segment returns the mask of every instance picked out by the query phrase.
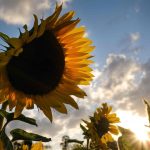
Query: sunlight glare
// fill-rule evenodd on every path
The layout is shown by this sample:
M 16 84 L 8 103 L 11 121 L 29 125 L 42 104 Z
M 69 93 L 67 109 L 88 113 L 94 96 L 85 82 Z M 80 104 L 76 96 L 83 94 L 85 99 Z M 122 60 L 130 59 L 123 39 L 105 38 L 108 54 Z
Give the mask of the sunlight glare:
M 146 128 L 145 130 L 146 126 L 144 129 L 144 127 L 140 128 L 142 127 L 136 129 L 135 127 L 135 129 L 131 129 L 135 134 L 138 140 L 142 141 L 145 142 L 143 141 L 148 141 L 149 139 L 147 132 Z
M 120 110 L 116 112 L 121 119 L 121 123 L 119 125 L 130 130 L 135 133 L 136 136 L 138 140 L 145 142 L 143 141 L 148 141 L 150 139 L 148 135 L 148 133 L 150 130 L 147 126 L 146 128 L 145 125 L 149 123 L 146 122 L 148 121 L 147 118 L 144 118 L 136 114 L 131 111 L 124 111 Z

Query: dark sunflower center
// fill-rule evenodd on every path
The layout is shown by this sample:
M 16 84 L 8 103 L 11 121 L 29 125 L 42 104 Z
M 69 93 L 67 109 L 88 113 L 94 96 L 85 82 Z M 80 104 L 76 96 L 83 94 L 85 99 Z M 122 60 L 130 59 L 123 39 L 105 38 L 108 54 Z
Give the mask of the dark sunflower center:
M 109 123 L 107 118 L 105 117 L 101 117 L 101 118 L 98 123 L 97 128 L 98 135 L 101 137 L 106 133 L 109 131 Z
M 14 88 L 23 92 L 27 94 L 38 95 L 46 94 L 47 93 L 52 90 L 56 88 L 56 87 L 59 83 L 63 74 L 65 64 L 65 60 L 64 56 L 63 49 L 56 38 L 52 31 L 45 31 L 45 33 L 40 37 L 35 39 L 31 42 L 30 43 L 23 46 L 23 52 L 18 55 L 20 56 L 13 56 L 9 62 L 6 67 L 8 76 L 10 82 Z

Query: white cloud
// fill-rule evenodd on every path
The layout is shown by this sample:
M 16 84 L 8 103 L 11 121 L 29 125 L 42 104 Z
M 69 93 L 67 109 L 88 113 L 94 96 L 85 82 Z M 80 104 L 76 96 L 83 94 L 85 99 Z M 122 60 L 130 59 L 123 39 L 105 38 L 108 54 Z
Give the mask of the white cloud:
M 95 85 L 96 83 L 96 88 L 91 88 L 89 93 L 91 93 L 91 98 L 103 100 L 109 99 L 107 100 L 113 99 L 117 99 L 119 100 L 121 96 L 125 96 L 126 95 L 126 91 L 133 90 L 136 86 L 135 82 L 137 73 L 140 71 L 140 65 L 133 60 L 129 58 L 128 58 L 124 55 L 122 55 L 110 54 L 107 59 L 106 61 L 106 65 L 104 67 L 101 71 L 99 69 L 99 76 L 94 82 Z M 97 70 L 96 72 L 98 72 Z M 93 86 L 95 86 L 94 84 Z
M 135 13 L 139 13 L 141 10 L 141 2 L 142 1 L 138 0 L 137 1 L 136 0 L 133 8 L 135 12 Z
M 50 8 L 50 1 L 48 0 L 12 0 L 1 0 L 0 3 L 0 19 L 3 20 L 8 23 L 15 24 L 24 24 L 29 23 L 32 17 L 33 14 L 41 15 L 39 16 L 43 15 L 44 11 Z
M 121 51 L 125 53 L 128 52 L 134 52 L 136 54 L 141 50 L 144 48 L 140 45 L 139 46 L 139 42 L 141 38 L 141 34 L 138 32 L 134 32 L 129 34 L 128 34 L 120 41 L 119 45 L 119 49 L 123 49 Z
M 36 14 L 42 18 L 46 11 L 50 9 L 50 6 L 54 6 L 55 2 L 62 3 L 65 8 L 73 1 L 71 0 L 12 0 L 1 0 L 0 3 L 0 19 L 4 21 L 9 24 L 29 24 L 33 16 L 33 14 Z
M 100 106 L 101 103 L 106 102 L 113 106 L 113 110 L 116 111 L 121 118 L 122 124 L 126 127 L 133 127 L 132 119 L 136 118 L 135 120 L 138 124 L 138 119 L 141 120 L 140 126 L 147 124 L 147 123 L 141 121 L 146 119 L 141 119 L 145 114 L 145 108 L 141 98 L 142 97 L 148 98 L 150 90 L 150 60 L 145 63 L 146 64 L 141 64 L 135 60 L 128 57 L 122 54 L 109 54 L 107 60 L 106 58 L 106 63 L 103 68 L 99 69 L 98 64 L 94 69 L 93 73 L 95 76 L 93 82 L 88 86 L 84 87 L 88 95 L 85 99 L 76 99 L 78 103 L 80 108 L 79 110 L 75 110 L 68 106 L 68 114 L 64 115 L 56 112 L 53 113 L 54 117 L 54 120 L 52 124 L 46 119 L 42 113 L 35 110 L 32 112 L 26 111 L 27 116 L 32 116 L 37 119 L 39 127 L 31 127 L 31 125 L 25 125 L 19 122 L 10 124 L 8 130 L 13 127 L 21 127 L 25 126 L 26 129 L 52 138 L 52 142 L 50 142 L 54 149 L 61 150 L 60 144 L 62 135 L 68 135 L 72 138 L 77 138 L 81 141 L 83 137 L 82 132 L 79 126 L 82 118 L 87 120 L 89 115 L 90 115 L 94 112 L 96 107 Z
M 138 32 L 134 32 L 136 33 L 131 33 L 130 36 L 131 43 L 132 41 L 133 43 L 139 41 L 140 39 L 140 33 Z
M 63 7 L 66 7 L 64 8 L 68 7 L 68 5 L 73 1 L 71 0 L 57 0 L 58 2 L 63 3 Z
M 85 32 L 84 35 L 84 37 L 89 37 L 89 32 Z

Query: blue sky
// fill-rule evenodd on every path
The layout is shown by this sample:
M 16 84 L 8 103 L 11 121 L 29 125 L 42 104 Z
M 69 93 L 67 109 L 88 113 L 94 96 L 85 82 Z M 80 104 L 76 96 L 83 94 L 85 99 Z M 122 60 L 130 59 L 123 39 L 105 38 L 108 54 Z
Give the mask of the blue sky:
M 126 41 L 129 37 L 131 33 L 140 33 L 140 40 L 136 43 L 137 47 L 141 49 L 138 55 L 141 61 L 147 59 L 150 54 L 149 48 L 150 46 L 150 33 L 149 29 L 150 23 L 150 17 L 149 19 L 150 12 L 149 8 L 150 2 L 149 0 L 110 0 L 112 1 L 106 0 L 96 0 L 92 1 L 88 0 L 87 1 L 83 0 L 75 0 L 70 3 L 68 1 L 68 7 L 63 11 L 71 10 L 71 9 L 76 11 L 76 16 L 81 18 L 81 24 L 86 26 L 90 34 L 90 38 L 94 41 L 94 45 L 96 46 L 96 51 L 93 53 L 96 55 L 95 60 L 103 64 L 108 54 L 112 52 L 117 53 L 129 53 L 129 55 L 133 55 L 132 50 L 130 51 L 126 49 L 130 41 Z M 11 36 L 19 34 L 17 28 L 22 26 L 20 25 L 10 25 L 2 20 L 0 22 L 0 31 L 7 33 Z M 49 10 L 42 10 L 44 11 L 39 15 L 43 15 L 43 12 L 46 17 L 49 13 Z M 54 5 L 54 1 L 52 4 Z
M 87 27 L 87 36 L 93 40 L 93 45 L 97 46 L 93 53 L 95 62 L 93 74 L 96 76 L 90 86 L 85 88 L 88 93 L 88 97 L 82 102 L 78 101 L 81 109 L 78 111 L 70 110 L 68 116 L 61 115 L 56 113 L 54 123 L 49 128 L 49 122 L 40 115 L 40 120 L 34 113 L 39 113 L 35 110 L 29 113 L 27 111 L 26 113 L 38 118 L 41 125 L 45 124 L 45 130 L 41 127 L 39 130 L 34 128 L 32 130 L 48 135 L 47 130 L 51 132 L 50 136 L 54 136 L 54 139 L 59 139 L 63 135 L 73 131 L 77 133 L 72 133 L 68 134 L 72 137 L 77 137 L 81 138 L 81 132 L 78 126 L 82 119 L 85 118 L 94 111 L 96 107 L 98 107 L 100 103 L 107 102 L 114 106 L 114 110 L 122 117 L 122 125 L 132 128 L 135 122 L 141 127 L 142 124 L 145 125 L 145 112 L 144 105 L 142 102 L 142 97 L 149 99 L 150 97 L 150 53 L 150 8 L 149 10 L 150 0 L 65 0 L 65 6 L 63 12 L 67 12 L 69 10 L 74 10 L 76 13 L 76 17 L 82 18 L 80 24 Z M 9 0 L 6 1 L 2 0 L 0 3 L 0 32 L 3 32 L 11 36 L 18 36 L 19 32 L 17 27 L 22 27 L 25 22 L 32 28 L 33 20 L 32 14 L 35 13 L 40 17 L 47 16 L 52 12 L 55 1 L 53 0 L 42 0 L 44 1 L 37 0 L 38 4 L 33 0 L 22 1 L 16 0 L 13 1 Z M 66 127 L 60 126 L 60 122 Z M 31 130 L 28 126 L 25 127 L 29 130 Z M 75 122 L 71 119 L 74 118 Z M 15 126 L 14 124 L 9 127 Z M 62 118 L 64 119 L 62 123 Z
M 149 9 L 150 1 L 146 0 L 114 0 L 108 1 L 110 0 L 104 0 L 84 1 L 81 1 L 77 0 L 73 2 L 72 8 L 77 11 L 77 16 L 80 16 L 82 19 L 81 23 L 86 24 L 84 25 L 88 27 L 89 32 L 91 33 L 90 36 L 93 40 L 95 45 L 97 47 L 95 52 L 97 57 L 95 59 L 99 62 L 105 61 L 107 54 L 111 52 L 120 53 L 122 48 L 126 47 L 127 46 L 125 45 L 129 43 L 123 43 L 122 40 L 126 40 L 131 33 L 135 33 L 137 32 L 139 33 L 141 38 L 140 39 L 137 44 L 137 45 L 142 47 L 142 52 L 140 52 L 138 56 L 142 59 L 147 59 L 150 54 L 149 52 L 150 43 L 148 39 L 150 39 L 150 28 L 149 30 L 150 22 L 150 17 L 149 19 L 150 11 Z

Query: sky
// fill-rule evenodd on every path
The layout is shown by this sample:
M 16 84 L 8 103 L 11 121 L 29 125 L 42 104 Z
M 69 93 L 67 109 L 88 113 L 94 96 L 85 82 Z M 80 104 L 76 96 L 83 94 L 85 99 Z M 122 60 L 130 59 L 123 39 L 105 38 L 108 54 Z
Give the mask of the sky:
M 95 47 L 96 45 L 95 51 L 93 52 L 95 64 L 93 66 L 93 73 L 95 77 L 89 86 L 83 87 L 87 92 L 87 97 L 84 99 L 76 99 L 79 105 L 80 110 L 75 110 L 68 106 L 69 111 L 67 115 L 60 114 L 54 111 L 54 119 L 52 125 L 49 121 L 42 113 L 36 109 L 31 111 L 24 111 L 25 114 L 36 118 L 39 125 L 39 127 L 33 127 L 29 125 L 25 125 L 20 122 L 11 123 L 7 129 L 8 131 L 12 128 L 17 127 L 23 127 L 30 131 L 36 132 L 52 138 L 52 142 L 50 142 L 54 149 L 60 150 L 61 137 L 64 135 L 68 135 L 72 138 L 82 139 L 82 132 L 79 126 L 81 119 L 88 119 L 88 116 L 92 114 L 98 106 L 105 102 L 113 106 L 113 109 L 121 119 L 121 125 L 130 129 L 135 130 L 145 129 L 143 125 L 148 124 L 144 103 L 142 99 L 144 98 L 150 101 L 150 49 L 150 8 L 149 10 L 150 0 L 63 0 L 64 4 L 64 8 L 62 14 L 70 10 L 74 10 L 76 14 L 75 18 L 81 18 L 80 25 L 86 26 L 87 30 L 86 36 L 92 40 Z M 0 32 L 4 32 L 10 36 L 18 36 L 19 32 L 18 28 L 22 28 L 25 23 L 31 28 L 33 24 L 33 14 L 37 14 L 40 18 L 49 16 L 53 11 L 56 0 L 0 0 Z M 0 44 L 4 44 L 1 40 Z

